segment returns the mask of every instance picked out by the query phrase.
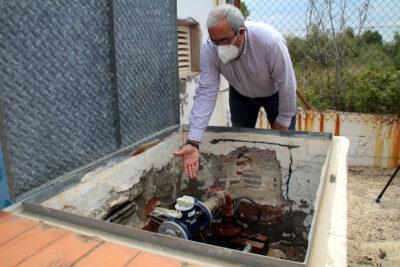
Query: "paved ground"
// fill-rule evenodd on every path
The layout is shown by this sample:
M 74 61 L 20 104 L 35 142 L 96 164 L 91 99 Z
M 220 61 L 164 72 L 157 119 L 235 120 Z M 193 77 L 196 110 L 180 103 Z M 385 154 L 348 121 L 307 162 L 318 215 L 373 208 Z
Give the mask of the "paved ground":
M 23 219 L 13 215 L 6 213 L 0 211 L 0 266 L 4 267 L 11 266 L 25 266 L 29 267 L 40 266 L 123 266 L 158 267 L 165 266 L 180 267 L 184 266 L 189 267 L 195 267 L 195 265 L 175 259 L 144 251 L 139 248 L 128 247 L 109 242 L 96 237 L 83 235 L 67 230 L 51 226 L 38 221 Z
M 374 200 L 379 194 L 390 177 L 394 173 L 395 169 L 386 169 L 359 167 L 349 167 L 348 186 L 348 262 L 349 266 L 400 266 L 400 172 L 396 177 L 384 195 L 380 204 L 376 204 Z

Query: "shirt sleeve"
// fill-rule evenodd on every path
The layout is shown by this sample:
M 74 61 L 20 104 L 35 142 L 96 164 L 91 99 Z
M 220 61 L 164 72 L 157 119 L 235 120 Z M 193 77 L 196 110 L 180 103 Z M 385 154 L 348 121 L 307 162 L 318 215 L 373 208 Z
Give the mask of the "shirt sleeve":
M 289 127 L 292 118 L 296 113 L 296 81 L 294 72 L 292 64 L 288 50 L 286 42 L 283 38 L 277 38 L 273 44 L 269 52 L 269 68 L 271 72 L 271 77 L 278 87 L 279 95 L 279 113 L 276 119 L 277 123 L 284 126 Z
M 190 128 L 189 131 L 188 139 L 195 141 L 202 142 L 204 138 L 204 134 L 215 106 L 217 97 L 219 92 L 220 78 L 220 73 L 218 63 L 218 56 L 209 45 L 205 44 L 202 51 L 200 62 L 200 71 L 199 84 L 194 97 L 194 102 L 189 119 Z

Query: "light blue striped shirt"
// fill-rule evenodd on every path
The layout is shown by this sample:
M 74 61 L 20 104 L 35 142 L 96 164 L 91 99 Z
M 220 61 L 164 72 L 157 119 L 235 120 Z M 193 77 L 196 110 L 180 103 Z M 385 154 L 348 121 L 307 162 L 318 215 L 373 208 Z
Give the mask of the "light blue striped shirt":
M 217 97 L 219 92 L 220 78 L 221 73 L 233 87 L 242 95 L 253 98 L 270 96 L 279 91 L 279 112 L 276 122 L 280 124 L 288 127 L 296 111 L 296 81 L 286 42 L 283 36 L 271 26 L 264 23 L 247 21 L 246 26 L 245 43 L 241 55 L 236 59 L 229 61 L 224 65 L 218 56 L 217 47 L 210 43 L 206 43 L 203 47 L 201 55 L 200 64 L 201 69 L 199 83 L 194 99 L 194 104 L 189 118 L 190 127 L 188 139 L 201 142 L 204 138 L 204 134 L 215 106 Z

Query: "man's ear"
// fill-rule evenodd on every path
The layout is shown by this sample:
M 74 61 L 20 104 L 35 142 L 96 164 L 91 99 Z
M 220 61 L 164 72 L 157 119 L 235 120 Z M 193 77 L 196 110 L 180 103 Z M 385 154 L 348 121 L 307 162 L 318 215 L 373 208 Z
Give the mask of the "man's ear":
M 243 27 L 239 29 L 240 36 L 243 37 L 246 31 L 246 29 L 247 28 Z

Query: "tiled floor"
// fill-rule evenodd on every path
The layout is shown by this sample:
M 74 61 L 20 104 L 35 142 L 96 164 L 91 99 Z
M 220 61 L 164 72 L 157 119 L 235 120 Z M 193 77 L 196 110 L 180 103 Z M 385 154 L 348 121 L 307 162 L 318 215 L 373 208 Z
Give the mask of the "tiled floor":
M 62 229 L 39 222 L 20 218 L 11 214 L 0 211 L 0 266 L 4 267 L 9 266 L 93 266 L 97 267 L 106 266 L 141 266 L 139 267 L 154 266 L 158 267 L 167 266 L 195 266 L 190 263 L 128 247 L 108 242 L 96 237 L 86 236 L 67 230 Z

